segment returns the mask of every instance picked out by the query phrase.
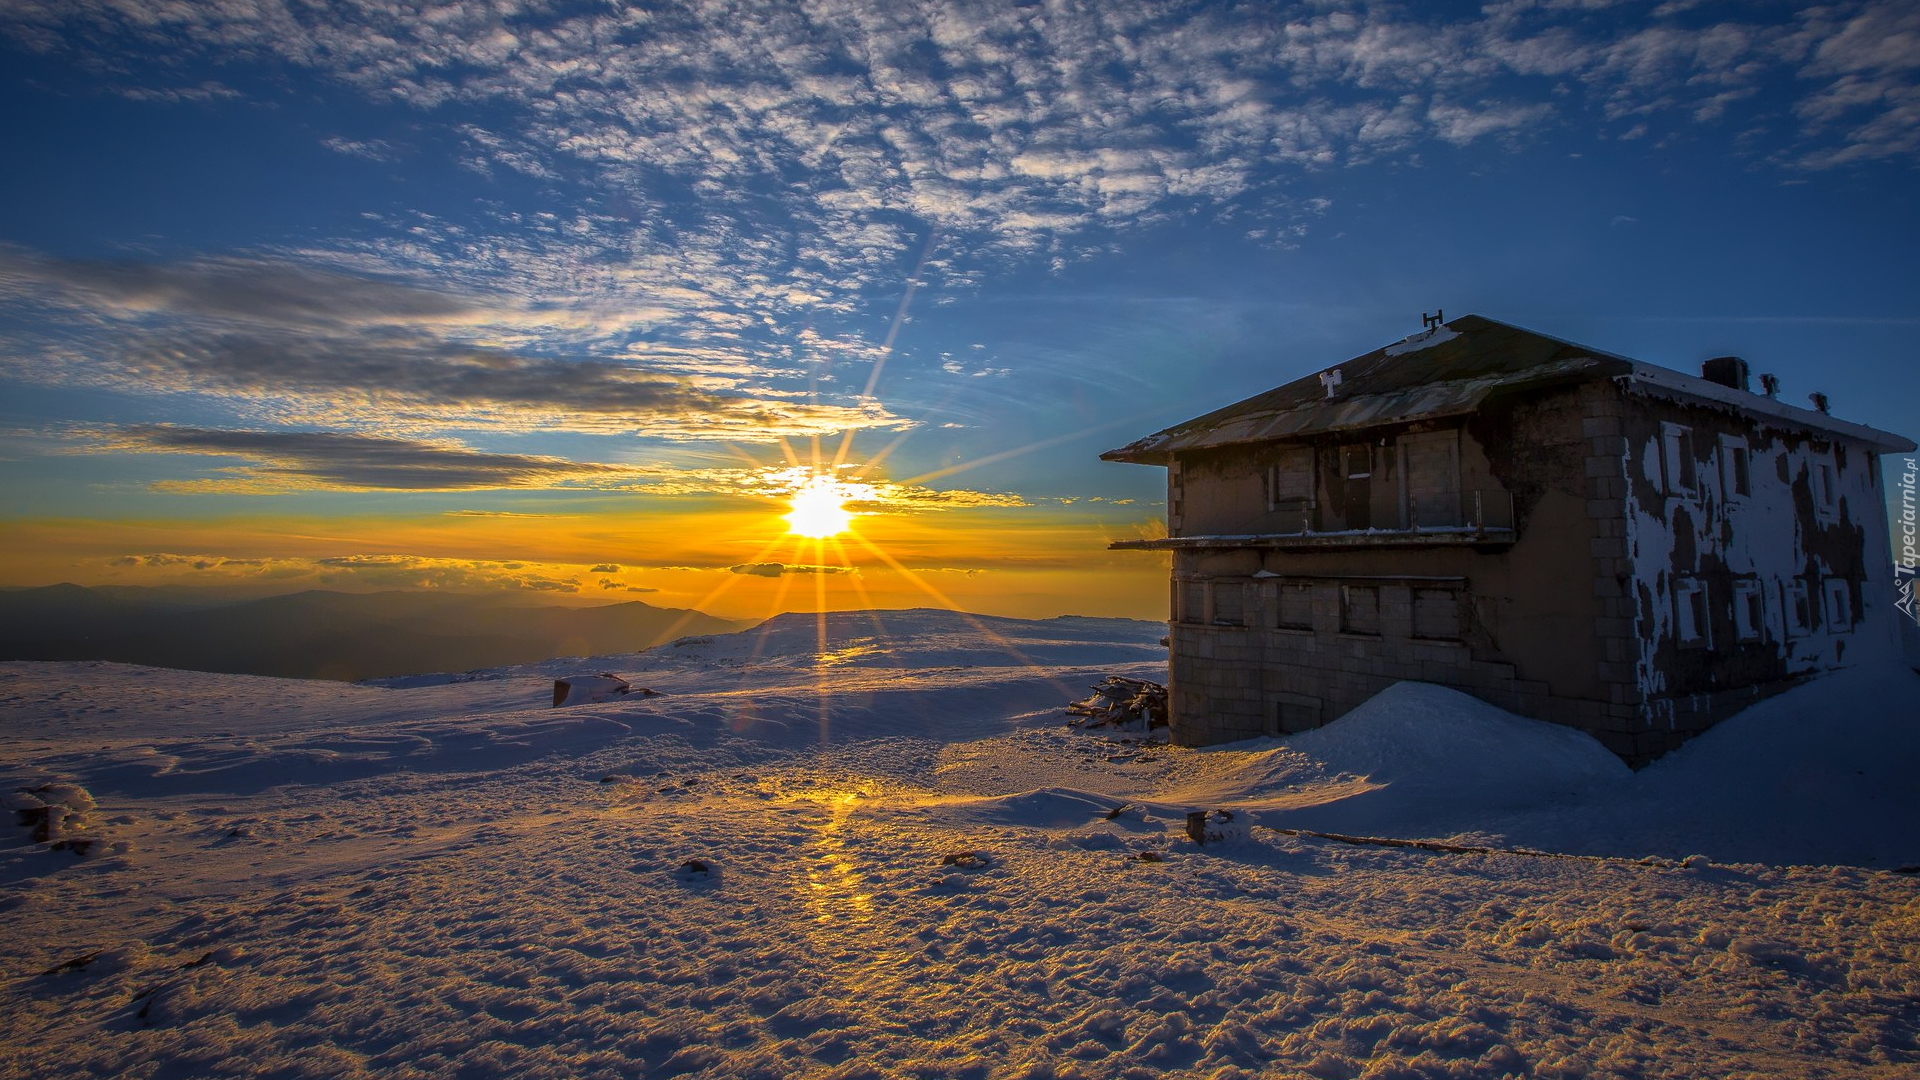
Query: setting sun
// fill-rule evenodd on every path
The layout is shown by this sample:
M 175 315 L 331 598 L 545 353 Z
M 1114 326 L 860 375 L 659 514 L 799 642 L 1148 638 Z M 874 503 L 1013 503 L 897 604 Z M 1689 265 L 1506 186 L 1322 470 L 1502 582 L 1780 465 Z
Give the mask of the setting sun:
M 828 476 L 816 475 L 809 479 L 790 496 L 791 511 L 784 516 L 792 534 L 818 539 L 834 536 L 847 530 L 854 515 L 845 506 L 846 495 L 841 485 Z

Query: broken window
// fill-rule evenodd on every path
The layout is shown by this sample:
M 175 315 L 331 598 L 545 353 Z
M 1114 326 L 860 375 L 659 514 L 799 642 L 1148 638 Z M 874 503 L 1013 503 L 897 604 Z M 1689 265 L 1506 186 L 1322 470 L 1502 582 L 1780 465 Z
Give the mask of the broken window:
M 1283 582 L 1278 586 L 1276 625 L 1282 629 L 1310 630 L 1314 628 L 1312 604 L 1312 585 L 1298 582 Z
M 1662 423 L 1662 470 L 1664 489 L 1669 494 L 1691 495 L 1698 489 L 1691 428 L 1682 425 Z
M 1751 495 L 1750 450 L 1744 438 L 1737 436 L 1721 436 L 1721 473 L 1723 498 L 1743 498 Z
M 1237 579 L 1227 579 L 1213 582 L 1213 608 L 1211 622 L 1218 625 L 1244 626 L 1245 592 L 1243 583 Z
M 1850 631 L 1852 624 L 1851 590 L 1847 580 L 1839 578 L 1829 578 L 1823 582 L 1824 606 L 1824 616 L 1827 630 L 1831 633 Z
M 1764 635 L 1765 617 L 1764 595 L 1760 583 L 1753 579 L 1738 579 L 1732 585 L 1734 619 L 1737 639 L 1742 642 L 1759 642 Z
M 1674 583 L 1675 605 L 1675 638 L 1680 647 L 1705 647 L 1709 645 L 1709 627 L 1706 588 L 1698 578 L 1678 578 Z
M 1461 594 L 1457 589 L 1437 588 L 1415 588 L 1413 592 L 1413 637 L 1432 640 L 1457 641 L 1461 639 Z
M 1342 585 L 1342 611 L 1341 628 L 1344 633 L 1376 636 L 1380 635 L 1379 608 L 1379 589 L 1375 586 Z
M 1787 635 L 1791 637 L 1804 637 L 1812 631 L 1812 613 L 1808 587 L 1804 580 L 1794 579 L 1782 584 L 1782 606 Z

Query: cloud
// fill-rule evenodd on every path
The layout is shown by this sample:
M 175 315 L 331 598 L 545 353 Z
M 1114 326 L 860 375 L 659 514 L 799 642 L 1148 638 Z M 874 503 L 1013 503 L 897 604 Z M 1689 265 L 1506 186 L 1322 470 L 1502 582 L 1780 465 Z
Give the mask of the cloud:
M 529 568 L 522 564 L 384 554 L 363 554 L 308 560 L 315 575 L 322 584 L 367 587 L 471 590 L 504 588 L 541 592 L 578 593 L 581 587 L 578 581 Z
M 18 249 L 0 248 L 0 288 L 15 294 L 47 294 L 96 310 L 134 316 L 155 313 L 239 319 L 298 329 L 359 329 L 378 326 L 474 323 L 484 321 L 487 302 L 479 297 L 464 297 L 398 280 L 348 274 L 292 262 L 253 258 L 206 259 L 176 264 L 49 258 Z
M 458 509 L 445 512 L 445 516 L 485 518 L 511 518 L 530 519 L 553 518 L 565 517 L 570 515 L 557 515 L 490 510 L 468 509 Z
M 279 560 L 229 558 L 224 556 L 204 555 L 185 555 L 173 553 L 152 553 L 120 556 L 108 560 L 108 565 L 122 567 L 185 568 L 204 571 L 211 570 L 256 570 L 268 567 Z
M 398 424 L 637 433 L 672 439 L 771 440 L 865 428 L 901 429 L 909 423 L 872 400 L 843 405 L 790 399 L 771 386 L 740 393 L 727 382 L 648 370 L 642 361 L 542 356 L 470 340 L 492 322 L 520 319 L 522 332 L 545 317 L 509 302 L 263 259 L 215 260 L 172 265 L 55 260 L 0 247 L 0 293 L 81 316 L 86 347 L 0 355 L 4 369 L 21 380 L 207 395 L 245 402 L 272 399 L 277 420 L 342 422 L 385 428 Z M 130 333 L 102 321 L 132 321 L 144 332 Z
M 364 553 L 322 557 L 238 558 L 215 554 L 184 554 L 177 551 L 121 554 L 100 561 L 115 570 L 151 570 L 163 577 L 182 575 L 200 583 L 223 584 L 274 582 L 284 587 L 319 586 L 352 590 L 395 589 L 437 589 L 455 591 L 508 590 L 573 594 L 585 591 L 580 574 L 596 572 L 581 566 L 378 553 Z M 660 590 L 603 578 L 597 580 L 600 590 L 645 594 Z
M 807 574 L 824 575 L 857 573 L 853 567 L 843 566 L 788 564 L 777 562 L 760 562 L 730 566 L 726 569 L 733 573 L 758 576 L 775 577 L 790 574 Z
M 912 423 L 855 392 L 889 349 L 869 317 L 916 284 L 953 295 L 1012 263 L 1038 268 L 1114 249 L 1125 230 L 1231 213 L 1257 216 L 1275 244 L 1311 227 L 1319 210 L 1292 193 L 1302 175 L 1418 153 L 1429 145 L 1522 144 L 1547 132 L 1596 127 L 1609 138 L 1651 138 L 1718 124 L 1731 134 L 1783 119 L 1794 129 L 1770 159 L 1798 170 L 1920 157 L 1920 12 L 1891 0 L 1850 0 L 1793 11 L 1763 6 L 1500 0 L 1466 7 L 1332 1 L 1294 7 L 1125 1 L 1024 8 L 966 0 L 524 5 L 432 0 L 410 5 L 130 4 L 118 0 L 17 0 L 0 6 L 0 33 L 125 95 L 186 98 L 239 92 L 207 75 L 267 66 L 316 76 L 315 96 L 354 92 L 397 111 L 479 173 L 530 177 L 559 197 L 528 205 L 486 202 L 456 220 L 415 208 L 370 213 L 357 237 L 321 247 L 171 264 L 61 260 L 0 252 L 0 296 L 57 310 L 67 332 L 0 356 L 12 378 L 209 396 L 265 419 L 406 433 L 479 428 L 631 433 L 660 438 L 758 440 Z M 328 135 L 333 152 L 379 161 L 395 149 L 363 130 Z
M 902 216 L 939 228 L 950 253 L 1048 252 L 1060 235 L 1184 214 L 1189 200 L 1224 201 L 1251 195 L 1283 207 L 1288 169 L 1336 166 L 1436 140 L 1463 143 L 1568 123 L 1588 109 L 1612 116 L 1670 111 L 1678 124 L 1719 117 L 1742 92 L 1764 85 L 1807 99 L 1809 121 L 1835 106 L 1867 111 L 1844 137 L 1891 154 L 1910 70 L 1910 14 L 1893 2 L 1839 4 L 1784 18 L 1774 11 L 1679 5 L 1500 2 L 1466 10 L 1335 2 L 1293 10 L 1130 1 L 1030 10 L 956 0 L 845 0 L 799 4 L 507 7 L 448 2 L 291 10 L 279 4 L 131 8 L 114 0 L 19 0 L 0 15 L 0 29 L 31 49 L 72 59 L 128 92 L 204 61 L 289 64 L 448 122 L 474 165 L 558 181 L 584 177 L 608 195 L 594 210 L 550 223 L 554 240 L 620 250 L 622 264 L 661 284 L 673 280 L 747 314 L 833 306 L 890 273 L 924 233 L 900 227 Z M 1585 97 L 1549 113 L 1539 102 L 1571 86 Z M 342 153 L 380 152 L 374 141 L 335 137 Z M 676 206 L 640 194 L 669 188 L 694 196 Z
M 596 574 L 611 574 L 620 572 L 621 568 L 618 564 L 608 563 L 603 563 L 591 567 L 588 572 Z
M 249 459 L 253 463 L 228 470 L 221 479 L 163 482 L 155 486 L 176 491 L 265 493 L 321 488 L 339 490 L 442 491 L 591 485 L 630 478 L 634 471 L 625 467 L 524 455 L 483 453 L 456 446 L 405 439 L 325 432 L 216 430 L 149 424 L 99 433 L 91 448 L 100 451 L 182 454 Z

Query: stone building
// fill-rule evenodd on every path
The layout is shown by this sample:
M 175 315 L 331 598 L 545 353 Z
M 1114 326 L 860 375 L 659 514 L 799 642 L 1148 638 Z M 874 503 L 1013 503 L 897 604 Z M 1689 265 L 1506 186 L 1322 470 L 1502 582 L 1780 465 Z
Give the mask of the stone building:
M 1303 730 L 1331 721 L 1399 679 L 1446 684 L 1518 713 L 1586 730 L 1633 765 L 1648 761 L 1752 702 L 1804 679 L 1894 649 L 1894 588 L 1878 454 L 1915 449 L 1903 437 L 1799 408 L 1750 389 L 1746 363 L 1732 356 L 1707 361 L 1699 378 L 1470 315 L 1113 450 L 1104 459 L 1166 467 L 1168 537 L 1115 543 L 1116 548 L 1172 551 L 1171 720 L 1174 741 L 1195 746 Z

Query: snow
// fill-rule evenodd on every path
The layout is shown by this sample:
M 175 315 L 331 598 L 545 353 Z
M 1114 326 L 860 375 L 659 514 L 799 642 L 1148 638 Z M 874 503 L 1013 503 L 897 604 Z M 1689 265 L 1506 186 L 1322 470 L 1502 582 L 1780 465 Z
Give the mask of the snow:
M 1389 357 L 1404 355 L 1426 349 L 1461 336 L 1458 332 L 1445 325 L 1439 325 L 1413 335 L 1401 341 L 1385 347 L 1383 355 Z
M 0 829 L 0 948 L 12 995 L 0 1027 L 0 1059 L 33 1076 L 1026 1077 L 1909 1077 L 1920 1068 L 1920 880 L 1896 869 L 1920 861 L 1920 679 L 1901 667 L 1848 670 L 1763 702 L 1637 774 L 1580 733 L 1520 718 L 1443 688 L 1403 683 L 1327 727 L 1289 738 L 1198 750 L 1068 729 L 1061 708 L 1108 674 L 1165 679 L 1162 624 L 1074 618 L 1027 622 L 923 610 L 782 616 L 747 634 L 685 640 L 642 653 L 347 686 L 85 663 L 0 663 L 0 776 L 14 812 L 54 807 L 65 849 L 24 825 Z M 554 680 L 602 671 L 660 693 L 552 708 Z M 1395 848 L 1333 841 L 1316 832 L 1444 841 L 1472 852 Z M 1188 810 L 1210 810 L 1223 842 L 1195 846 L 1184 830 Z

